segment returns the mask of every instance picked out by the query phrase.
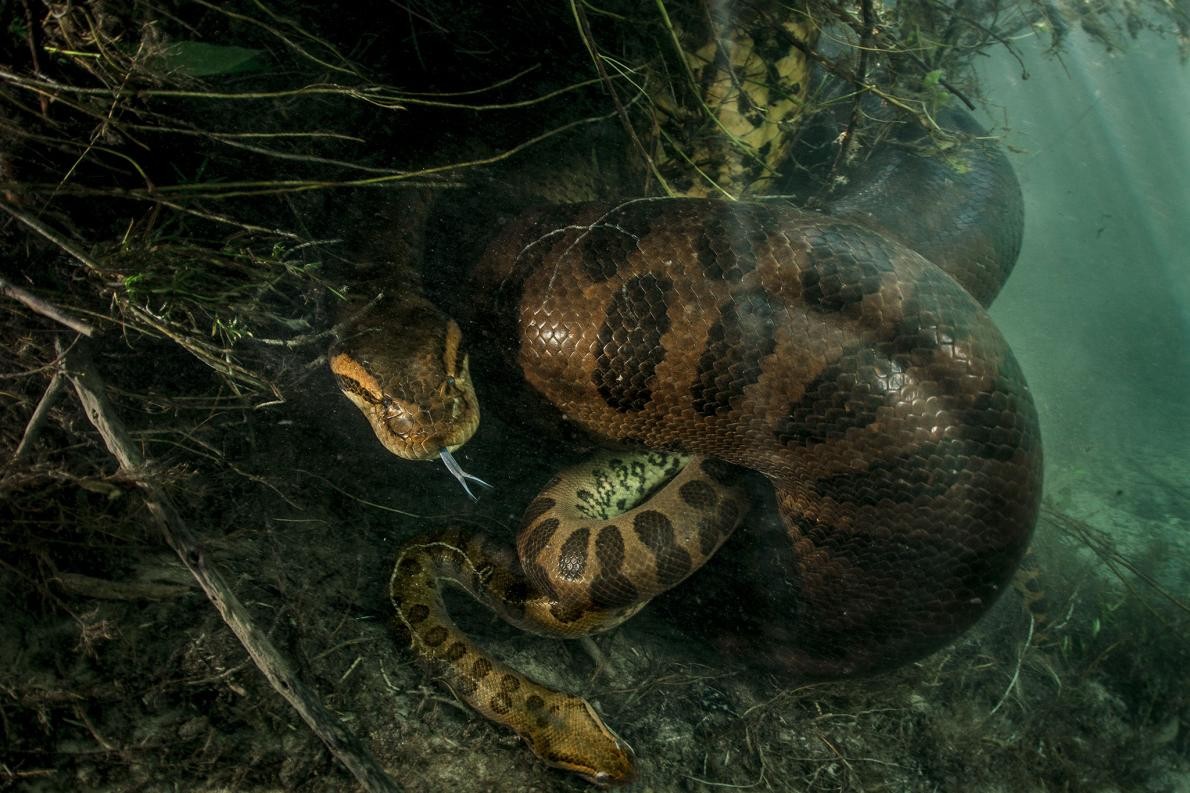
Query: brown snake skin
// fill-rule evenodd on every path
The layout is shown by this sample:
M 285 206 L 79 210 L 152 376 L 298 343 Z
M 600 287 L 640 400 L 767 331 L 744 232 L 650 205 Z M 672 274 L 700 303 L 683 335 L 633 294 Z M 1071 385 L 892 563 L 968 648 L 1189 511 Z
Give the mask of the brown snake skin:
M 957 636 L 983 613 L 1003 589 L 1024 550 L 1035 522 L 1041 489 L 1041 445 L 1032 399 L 1012 353 L 984 310 L 1011 269 L 1019 244 L 1019 188 L 991 144 L 971 144 L 964 153 L 976 167 L 957 168 L 900 156 L 881 161 L 824 215 L 779 202 L 733 203 L 702 199 L 651 199 L 545 207 L 507 225 L 477 267 L 472 288 L 479 305 L 467 338 L 521 376 L 531 391 L 574 424 L 604 442 L 696 455 L 666 487 L 655 487 L 686 460 L 658 452 L 642 460 L 612 453 L 555 480 L 527 509 L 515 550 L 470 532 L 449 531 L 412 540 L 400 549 L 391 587 L 399 629 L 418 655 L 463 699 L 484 715 L 518 731 L 542 760 L 601 784 L 626 781 L 633 776 L 633 754 L 581 698 L 547 689 L 487 656 L 453 625 L 440 599 L 444 583 L 462 587 L 522 629 L 571 637 L 614 627 L 705 563 L 741 520 L 748 506 L 733 482 L 738 466 L 763 474 L 775 490 L 790 567 L 776 586 L 791 595 L 780 625 L 764 637 L 791 675 L 833 677 L 879 671 L 924 655 Z M 385 441 L 382 417 L 398 412 L 367 351 L 343 353 L 335 372 Z M 432 377 L 428 389 L 456 401 L 452 413 L 477 416 L 458 339 L 426 343 L 448 373 Z M 415 444 L 424 458 L 459 438 L 431 428 Z M 623 490 L 654 497 L 617 517 Z M 890 196 L 924 195 L 913 208 Z

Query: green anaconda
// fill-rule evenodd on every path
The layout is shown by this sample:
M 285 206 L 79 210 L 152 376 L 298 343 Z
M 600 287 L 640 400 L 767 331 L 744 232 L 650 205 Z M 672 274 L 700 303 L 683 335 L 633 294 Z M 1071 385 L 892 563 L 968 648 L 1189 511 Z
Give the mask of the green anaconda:
M 545 205 L 505 224 L 474 267 L 468 293 L 475 312 L 463 329 L 419 296 L 406 292 L 387 302 L 331 352 L 332 371 L 388 449 L 408 459 L 442 458 L 467 483 L 450 453 L 472 436 L 480 417 L 468 349 L 515 377 L 548 410 L 613 448 L 635 447 L 648 453 L 609 452 L 555 478 L 526 509 L 515 548 L 481 534 L 450 530 L 415 538 L 400 547 L 390 586 L 398 631 L 421 660 L 473 709 L 519 733 L 543 761 L 601 784 L 628 781 L 634 774 L 633 753 L 584 699 L 542 686 L 486 654 L 453 624 L 441 599 L 443 585 L 462 587 L 514 625 L 542 635 L 573 637 L 611 629 L 699 569 L 733 532 L 749 508 L 736 480 L 742 467 L 769 480 L 784 528 L 769 552 L 787 564 L 764 585 L 782 598 L 738 651 L 774 660 L 791 675 L 836 677 L 878 671 L 917 658 L 951 640 L 983 614 L 1008 582 L 1036 523 L 1042 476 L 1040 435 L 1029 389 L 1008 346 L 985 310 L 1016 262 L 1022 226 L 1020 189 L 1005 157 L 963 113 L 939 117 L 970 137 L 938 158 L 888 143 L 852 174 L 849 186 L 816 212 L 786 202 L 613 196 L 586 203 Z

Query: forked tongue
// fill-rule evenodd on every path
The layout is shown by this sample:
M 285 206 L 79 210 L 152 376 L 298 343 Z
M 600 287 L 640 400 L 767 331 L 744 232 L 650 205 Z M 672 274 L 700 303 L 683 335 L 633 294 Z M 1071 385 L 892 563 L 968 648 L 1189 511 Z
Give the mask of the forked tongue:
M 447 469 L 460 483 L 467 494 L 473 501 L 478 499 L 472 492 L 468 484 L 468 480 L 475 482 L 477 484 L 490 489 L 494 486 L 481 479 L 464 471 L 448 449 L 444 447 L 440 451 L 440 457 Z

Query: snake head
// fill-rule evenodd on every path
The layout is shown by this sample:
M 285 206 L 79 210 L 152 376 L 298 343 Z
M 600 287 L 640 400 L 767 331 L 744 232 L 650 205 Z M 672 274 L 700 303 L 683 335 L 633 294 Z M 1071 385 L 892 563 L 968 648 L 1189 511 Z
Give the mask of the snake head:
M 557 708 L 551 707 L 548 715 L 540 713 L 535 730 L 522 732 L 534 752 L 549 766 L 576 774 L 592 784 L 602 787 L 632 783 L 636 778 L 635 757 L 631 747 L 605 724 L 587 701 L 581 698 L 569 696 Z
M 613 734 L 614 746 L 607 754 L 603 767 L 599 768 L 569 768 L 588 782 L 602 788 L 613 786 L 631 784 L 636 779 L 635 756 L 629 745 Z
M 380 442 L 393 453 L 407 460 L 438 459 L 443 449 L 455 450 L 469 440 L 479 425 L 479 406 L 470 377 L 468 356 L 462 349 L 462 334 L 458 325 L 424 300 L 408 299 L 391 304 L 382 303 L 345 339 L 336 345 L 330 356 L 330 367 L 342 391 L 364 414 Z

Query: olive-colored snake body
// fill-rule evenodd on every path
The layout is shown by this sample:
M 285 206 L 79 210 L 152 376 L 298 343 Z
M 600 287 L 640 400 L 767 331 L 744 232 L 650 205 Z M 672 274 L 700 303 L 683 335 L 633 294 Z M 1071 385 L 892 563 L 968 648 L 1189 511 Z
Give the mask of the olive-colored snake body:
M 515 729 L 544 761 L 602 784 L 632 777 L 632 753 L 581 698 L 548 689 L 490 658 L 453 625 L 440 598 L 443 584 L 458 585 L 526 631 L 572 637 L 611 628 L 693 573 L 726 540 L 748 508 L 733 481 L 739 465 L 771 481 L 784 529 L 781 550 L 791 565 L 771 586 L 787 594 L 788 609 L 753 648 L 797 676 L 838 676 L 878 671 L 921 656 L 953 638 L 982 615 L 1004 587 L 1029 540 L 1041 495 L 1041 447 L 1033 401 L 1013 355 L 984 310 L 1015 262 L 1020 240 L 1020 190 L 1001 153 L 978 140 L 950 154 L 959 164 L 899 154 L 876 160 L 824 214 L 778 202 L 736 203 L 703 199 L 650 199 L 548 206 L 508 223 L 475 269 L 472 291 L 477 309 L 465 335 L 487 362 L 514 373 L 543 404 L 604 443 L 657 450 L 643 458 L 612 452 L 554 480 L 526 510 L 515 550 L 478 535 L 449 531 L 411 540 L 400 549 L 391 585 L 399 629 L 416 653 L 465 701 L 487 717 Z M 418 389 L 438 397 L 438 407 L 418 405 L 406 386 L 386 384 L 366 351 L 339 351 L 331 362 L 341 382 L 391 449 L 398 434 L 387 422 L 431 418 L 409 456 L 426 458 L 462 442 L 446 415 L 478 420 L 458 328 L 442 319 L 441 341 L 427 341 L 424 358 L 442 361 L 441 371 Z

